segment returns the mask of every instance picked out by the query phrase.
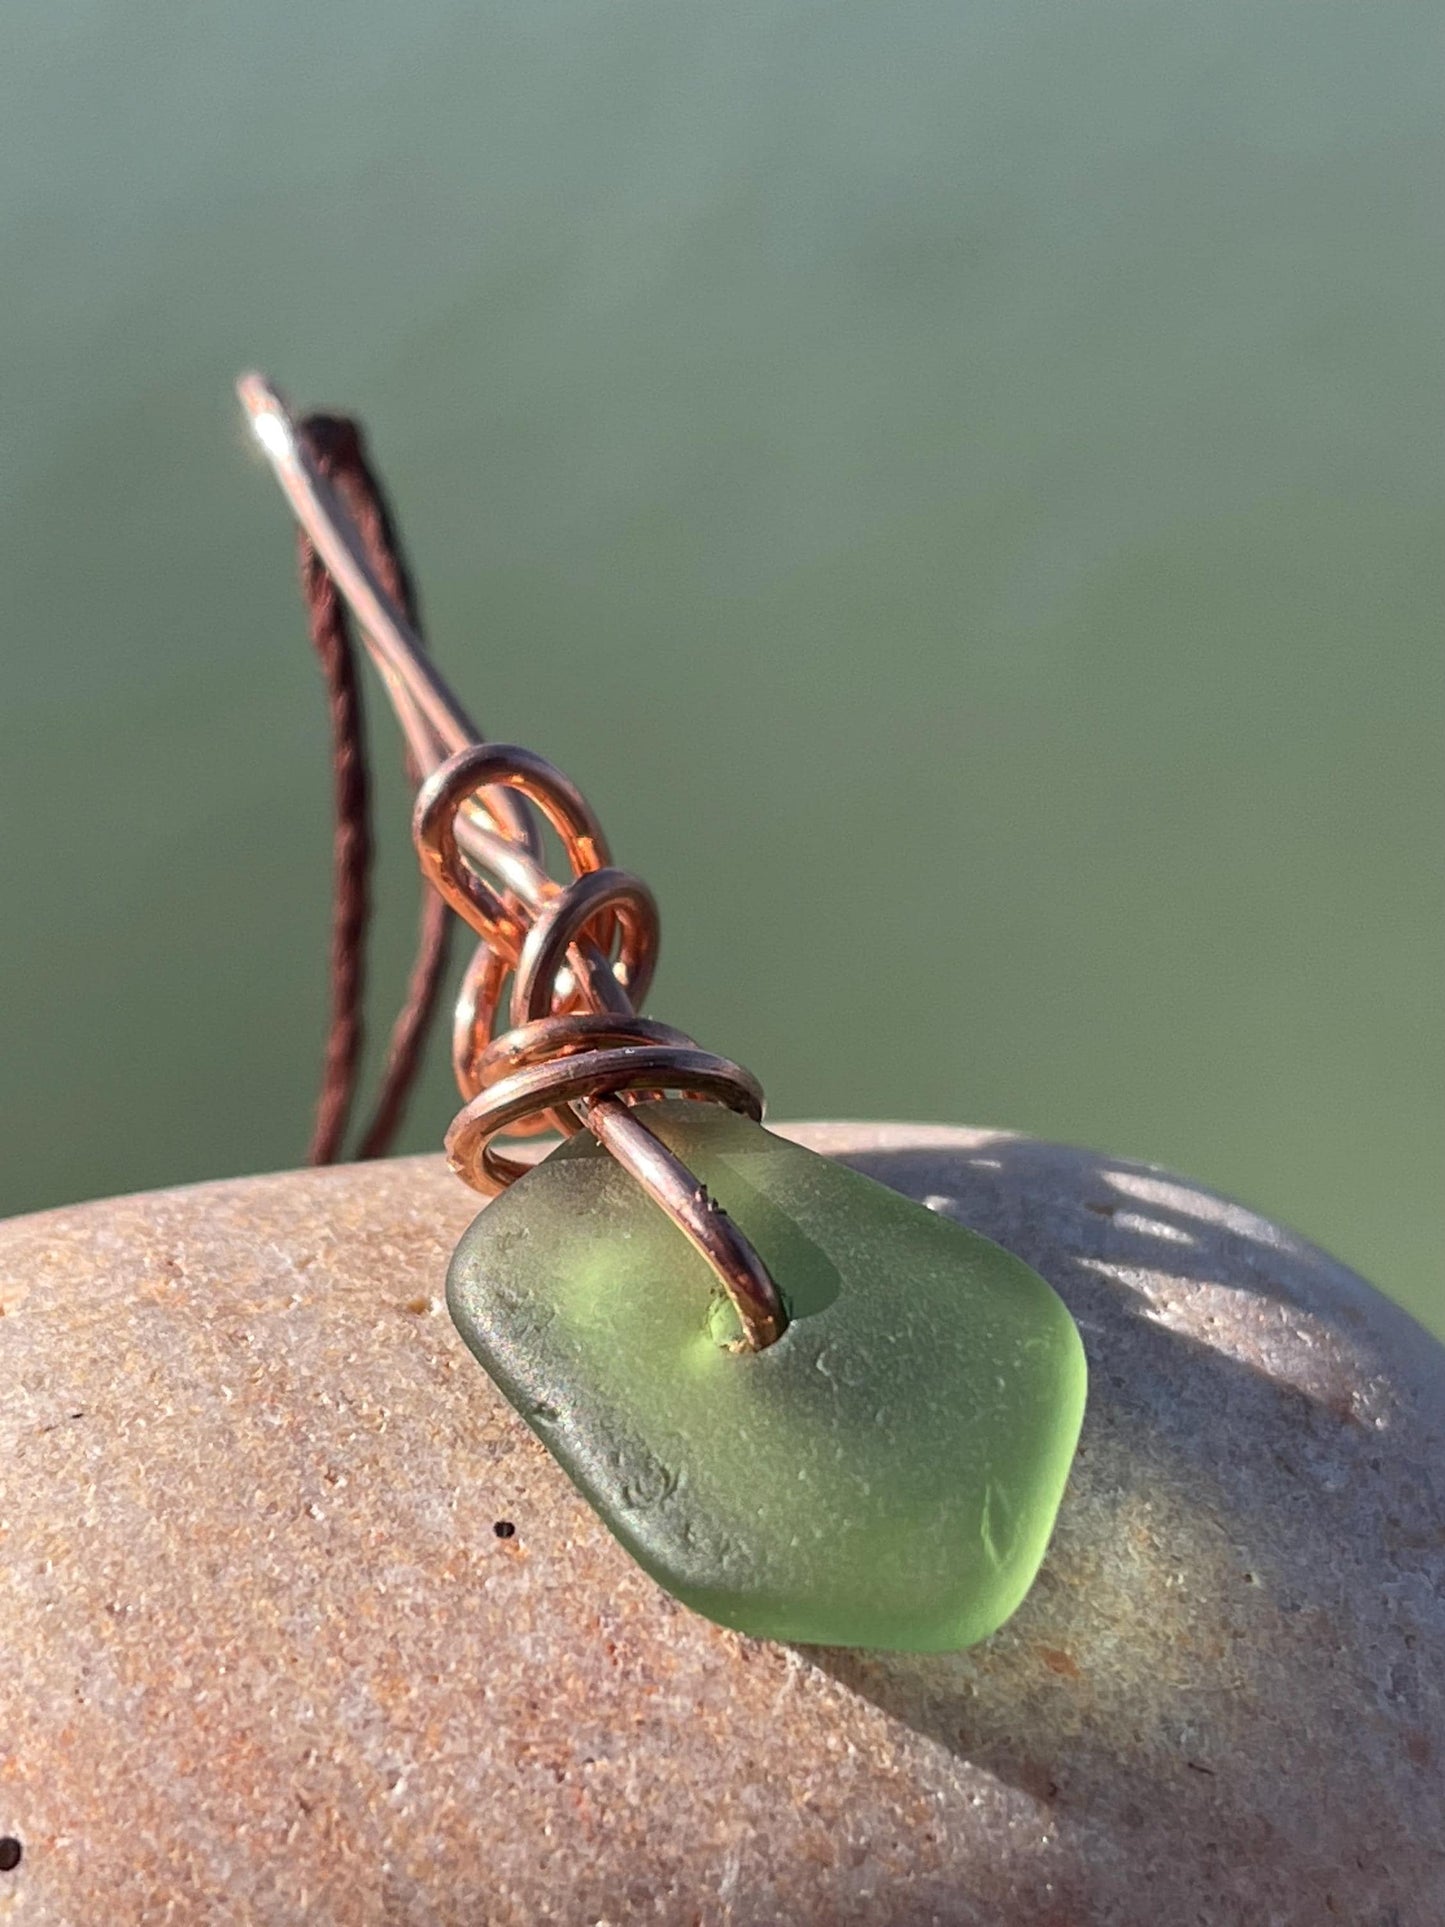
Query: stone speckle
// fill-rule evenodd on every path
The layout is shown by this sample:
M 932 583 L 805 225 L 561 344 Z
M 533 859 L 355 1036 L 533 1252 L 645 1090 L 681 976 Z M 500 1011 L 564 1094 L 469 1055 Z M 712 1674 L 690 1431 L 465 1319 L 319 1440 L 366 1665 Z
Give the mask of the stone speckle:
M 921 1657 L 796 1650 L 745 1641 L 681 1610 L 630 1564 L 429 1306 L 473 1201 L 431 1158 L 235 1182 L 58 1211 L 0 1226 L 0 1834 L 24 1852 L 0 1877 L 0 1924 L 151 1922 L 620 1923 L 763 1927 L 779 1922 L 965 1927 L 1438 1927 L 1445 1910 L 1445 1353 L 1396 1309 L 1314 1248 L 1238 1206 L 1156 1170 L 994 1133 L 828 1124 L 794 1133 L 1001 1240 L 1047 1275 L 1077 1315 L 1090 1354 L 1091 1401 L 1078 1462 L 1040 1582 L 1004 1632 L 966 1654 Z

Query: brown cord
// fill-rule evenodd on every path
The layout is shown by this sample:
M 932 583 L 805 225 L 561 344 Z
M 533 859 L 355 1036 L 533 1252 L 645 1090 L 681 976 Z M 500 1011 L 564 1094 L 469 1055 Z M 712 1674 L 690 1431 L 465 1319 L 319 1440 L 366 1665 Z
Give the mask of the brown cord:
M 335 828 L 333 851 L 334 892 L 330 952 L 331 1015 L 309 1161 L 320 1166 L 338 1160 L 355 1094 L 362 1050 L 366 934 L 370 913 L 369 878 L 373 851 L 363 709 L 356 644 L 346 605 L 305 532 L 299 536 L 301 583 L 310 636 L 326 681 L 332 733 Z M 446 905 L 431 888 L 423 888 L 416 952 L 403 1005 L 393 1025 L 376 1108 L 358 1146 L 360 1158 L 382 1157 L 389 1148 L 404 1115 L 445 974 L 451 927 Z M 420 635 L 416 593 L 388 502 L 366 458 L 359 427 L 347 418 L 313 415 L 300 428 L 317 463 L 341 495 L 364 542 L 372 569 Z M 408 768 L 414 784 L 421 773 Z

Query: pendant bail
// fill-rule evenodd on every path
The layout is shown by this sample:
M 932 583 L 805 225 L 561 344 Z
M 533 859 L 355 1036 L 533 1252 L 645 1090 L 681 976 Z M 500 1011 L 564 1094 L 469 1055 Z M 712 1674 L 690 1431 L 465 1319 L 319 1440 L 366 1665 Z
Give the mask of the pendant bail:
M 241 376 L 236 388 L 255 435 L 297 518 L 358 624 L 423 779 L 412 831 L 425 879 L 479 936 L 480 950 L 464 981 L 454 1030 L 456 1078 L 467 1103 L 447 1135 L 452 1168 L 475 1188 L 494 1193 L 529 1168 L 492 1149 L 497 1135 L 555 1124 L 566 1136 L 586 1127 L 705 1258 L 737 1310 L 744 1350 L 764 1350 L 787 1328 L 787 1312 L 766 1263 L 692 1172 L 636 1115 L 631 1100 L 678 1094 L 761 1119 L 762 1088 L 741 1066 L 702 1050 L 691 1038 L 636 1015 L 653 973 L 658 941 L 657 905 L 644 882 L 612 866 L 603 828 L 570 778 L 530 750 L 487 742 L 423 651 L 411 625 L 380 579 L 364 538 L 275 388 L 260 374 Z M 556 830 L 573 874 L 564 885 L 546 875 L 534 809 Z M 515 978 L 508 1029 L 498 1029 L 506 976 Z

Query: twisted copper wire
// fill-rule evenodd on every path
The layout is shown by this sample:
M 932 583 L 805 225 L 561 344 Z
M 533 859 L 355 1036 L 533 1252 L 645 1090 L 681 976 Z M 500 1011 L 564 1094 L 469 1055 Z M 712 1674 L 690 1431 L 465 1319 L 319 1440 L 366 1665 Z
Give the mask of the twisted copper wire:
M 306 579 L 334 624 L 349 610 L 381 672 L 418 772 L 426 771 L 412 828 L 425 877 L 483 940 L 463 986 L 454 1033 L 454 1062 L 466 1104 L 447 1137 L 454 1168 L 476 1187 L 491 1192 L 528 1169 L 493 1148 L 496 1138 L 551 1126 L 571 1134 L 584 1125 L 701 1252 L 738 1311 L 744 1335 L 735 1349 L 762 1349 L 780 1337 L 788 1320 L 776 1286 L 752 1245 L 687 1167 L 649 1128 L 632 1101 L 674 1092 L 760 1118 L 763 1094 L 750 1074 L 677 1032 L 636 1015 L 656 961 L 657 907 L 643 882 L 611 866 L 605 838 L 585 799 L 561 772 L 526 750 L 487 744 L 422 648 L 412 595 L 383 495 L 363 459 L 355 425 L 345 422 L 358 463 L 328 461 L 263 376 L 242 375 L 236 385 L 259 444 L 320 561 Z M 440 946 L 424 941 L 391 1057 L 401 1075 L 413 1068 L 440 964 Z M 514 791 L 541 811 L 560 835 L 572 874 L 564 885 L 545 875 L 534 821 Z M 344 851 L 338 840 L 338 876 L 343 892 L 365 884 L 364 843 Z M 359 743 L 359 708 L 352 693 L 337 707 L 337 742 Z M 335 1058 L 350 1094 L 360 1018 L 343 1008 L 340 1015 L 354 1028 Z M 359 1006 L 359 958 L 348 954 L 340 1004 Z M 337 907 L 353 937 L 359 929 L 355 900 Z M 344 815 L 357 816 L 356 791 L 337 785 Z M 504 1028 L 503 996 L 508 976 L 515 979 Z
M 772 1279 L 714 1199 L 633 1110 L 629 1100 L 673 1093 L 726 1106 L 759 1121 L 763 1110 L 762 1088 L 742 1066 L 704 1050 L 684 1033 L 636 1014 L 655 967 L 660 927 L 654 898 L 643 881 L 607 863 L 607 843 L 587 803 L 568 778 L 536 754 L 513 746 L 486 743 L 455 755 L 421 787 L 412 828 L 423 872 L 482 939 L 459 996 L 453 1037 L 460 1086 L 471 1097 L 446 1134 L 451 1167 L 476 1190 L 493 1195 L 531 1168 L 498 1149 L 496 1139 L 551 1127 L 568 1136 L 587 1126 L 704 1254 L 721 1277 L 738 1311 L 747 1347 L 759 1350 L 780 1336 L 786 1318 Z M 547 878 L 537 905 L 495 888 L 461 857 L 455 832 L 458 814 L 482 785 L 517 788 L 534 803 L 559 834 L 573 874 L 565 885 Z M 504 1019 L 502 992 L 510 975 L 513 987 Z

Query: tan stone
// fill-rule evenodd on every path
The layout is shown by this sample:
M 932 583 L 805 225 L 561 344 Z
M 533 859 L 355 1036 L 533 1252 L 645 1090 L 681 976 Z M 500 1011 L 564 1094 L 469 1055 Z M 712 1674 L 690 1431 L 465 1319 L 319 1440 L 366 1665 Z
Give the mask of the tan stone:
M 1041 1581 L 1009 1627 L 973 1652 L 941 1659 L 795 1650 L 749 1642 L 683 1612 L 631 1565 L 464 1351 L 441 1305 L 443 1266 L 473 1203 L 435 1159 L 236 1182 L 64 1210 L 0 1226 L 0 1833 L 24 1843 L 20 1866 L 0 1874 L 0 1923 L 117 1927 L 139 1922 L 634 1923 L 750 1927 L 782 1922 L 1057 1927 L 1436 1927 L 1445 1916 L 1445 1354 L 1400 1312 L 1324 1255 L 1246 1211 L 1154 1170 L 990 1133 L 833 1125 L 795 1133 L 1000 1238 L 1049 1276 L 1081 1321 L 1094 1374 L 1081 1454 Z

